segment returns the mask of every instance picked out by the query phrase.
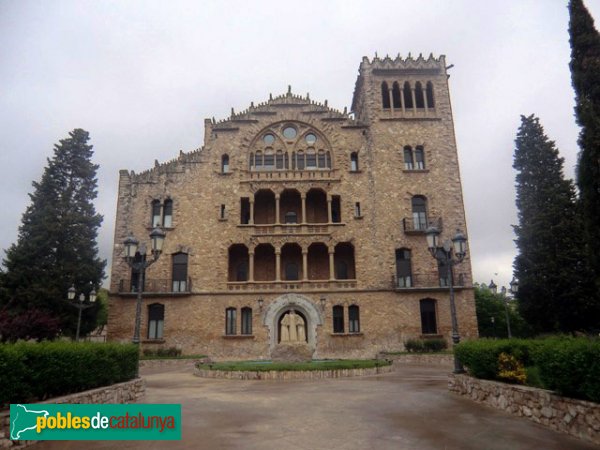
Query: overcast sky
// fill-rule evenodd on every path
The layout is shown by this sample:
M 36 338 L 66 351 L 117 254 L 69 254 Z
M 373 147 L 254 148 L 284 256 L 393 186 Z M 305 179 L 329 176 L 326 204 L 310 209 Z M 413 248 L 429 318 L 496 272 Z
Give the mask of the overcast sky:
M 350 107 L 357 70 L 363 56 L 407 54 L 446 54 L 448 64 L 452 64 L 450 84 L 475 280 L 488 283 L 492 276 L 500 286 L 510 281 L 515 250 L 511 225 L 516 223 L 513 155 L 514 139 L 522 114 L 536 113 L 565 160 L 565 174 L 572 178 L 577 155 L 577 129 L 573 114 L 574 103 L 569 70 L 568 15 L 566 0 L 438 1 L 214 1 L 0 1 L 0 205 L 0 249 L 5 249 L 16 240 L 21 217 L 28 203 L 32 180 L 39 180 L 55 144 L 76 127 L 89 130 L 95 151 L 94 162 L 100 165 L 97 209 L 105 218 L 99 237 L 101 256 L 110 260 L 114 226 L 119 168 L 140 171 L 152 167 L 155 159 L 163 161 L 202 146 L 203 118 L 225 119 L 233 106 L 237 111 L 286 91 L 289 83 L 294 93 L 306 94 L 335 108 Z M 584 0 L 592 15 L 600 21 L 600 0 Z

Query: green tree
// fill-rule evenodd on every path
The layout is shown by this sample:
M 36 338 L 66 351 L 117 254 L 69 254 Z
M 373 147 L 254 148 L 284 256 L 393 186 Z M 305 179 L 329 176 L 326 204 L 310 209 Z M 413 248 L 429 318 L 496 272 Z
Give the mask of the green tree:
M 572 77 L 572 82 L 576 96 L 576 105 L 575 109 L 577 122 L 581 127 L 579 138 L 580 153 L 577 168 L 577 183 L 579 190 L 582 207 L 589 257 L 594 271 L 598 290 L 600 291 L 600 34 L 595 28 L 593 19 L 584 5 L 582 0 L 570 0 L 569 5 L 570 18 L 569 29 L 571 52 L 570 66 Z
M 508 312 L 512 337 L 528 337 L 532 335 L 532 331 L 528 324 L 523 319 L 516 308 L 515 302 L 510 300 L 506 303 L 506 298 L 502 294 L 494 293 L 484 285 L 481 286 L 475 285 L 475 293 L 476 311 L 478 323 L 478 331 L 480 337 L 491 337 L 504 338 L 508 337 L 508 331 L 506 319 L 507 310 Z
M 600 307 L 585 252 L 585 243 L 583 237 L 583 228 L 576 204 L 575 190 L 572 182 L 563 178 L 563 162 L 553 142 L 548 140 L 538 119 L 532 115 L 528 117 L 521 116 L 522 122 L 517 134 L 513 166 L 517 171 L 516 181 L 518 217 L 519 224 L 514 226 L 518 253 L 514 263 L 515 273 L 519 281 L 518 301 L 520 313 L 536 332 L 556 332 L 589 331 L 598 327 L 600 316 Z
M 35 310 L 40 323 L 52 323 L 51 319 L 58 319 L 60 327 L 56 329 L 40 326 L 39 336 L 29 334 L 29 338 L 52 337 L 59 332 L 72 336 L 76 328 L 77 310 L 66 303 L 67 289 L 72 285 L 87 295 L 94 285 L 98 289 L 104 277 L 105 262 L 99 258 L 96 241 L 98 229 L 102 221 L 102 216 L 96 213 L 93 202 L 97 195 L 96 165 L 91 162 L 92 146 L 88 145 L 89 133 L 81 129 L 75 129 L 54 148 L 54 155 L 48 162 L 40 181 L 32 183 L 34 191 L 30 196 L 31 202 L 23 216 L 17 243 L 8 248 L 4 261 L 5 269 L 1 277 L 2 295 L 0 299 L 8 325 L 21 322 Z M 94 328 L 99 305 L 83 312 L 81 329 L 82 335 Z M 0 334 L 3 340 L 15 339 L 13 326 L 3 326 L 0 322 Z

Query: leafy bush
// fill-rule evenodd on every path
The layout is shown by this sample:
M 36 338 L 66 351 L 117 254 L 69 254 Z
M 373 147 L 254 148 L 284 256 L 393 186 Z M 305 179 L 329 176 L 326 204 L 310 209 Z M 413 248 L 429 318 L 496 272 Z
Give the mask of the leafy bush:
M 138 360 L 138 347 L 131 344 L 53 342 L 29 343 L 0 344 L 0 371 L 2 378 L 0 385 L 0 406 L 9 403 L 43 400 L 52 397 L 64 395 L 128 380 L 136 376 Z
M 419 353 L 423 352 L 425 347 L 424 345 L 424 341 L 423 341 L 419 339 L 408 339 L 405 343 L 405 345 L 406 351 L 411 352 Z
M 445 339 L 439 338 L 435 338 L 437 339 L 428 339 L 424 340 L 424 350 L 427 352 L 439 352 L 444 350 L 447 349 L 447 343 Z
M 552 338 L 529 340 L 514 339 L 508 340 L 496 340 L 482 339 L 461 343 L 455 349 L 455 353 L 464 366 L 468 368 L 469 373 L 478 378 L 497 380 L 503 380 L 499 370 L 499 358 L 502 353 L 510 356 L 523 367 L 527 375 L 527 384 L 552 390 L 562 395 L 600 402 L 600 339 L 583 337 L 578 338 L 562 337 L 550 337 Z
M 155 357 L 160 358 L 177 357 L 181 356 L 182 350 L 175 347 L 171 347 L 167 348 L 149 349 L 144 349 L 143 352 L 144 357 L 151 358 Z
M 566 396 L 591 400 L 595 402 L 600 402 L 600 339 L 596 338 L 556 338 L 545 340 L 543 344 L 536 349 L 534 355 L 535 364 L 539 367 L 541 381 L 545 387 Z
M 525 384 L 527 377 L 525 369 L 522 363 L 514 356 L 501 352 L 498 358 L 498 370 L 497 377 L 508 382 L 521 384 Z

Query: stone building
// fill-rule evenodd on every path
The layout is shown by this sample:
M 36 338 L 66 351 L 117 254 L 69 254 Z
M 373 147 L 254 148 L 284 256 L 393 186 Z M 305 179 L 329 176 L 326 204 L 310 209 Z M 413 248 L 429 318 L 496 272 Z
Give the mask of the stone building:
M 155 225 L 167 232 L 162 256 L 147 270 L 143 284 L 142 341 L 143 348 L 178 347 L 186 354 L 206 354 L 216 359 L 268 359 L 283 337 L 289 340 L 288 315 L 293 309 L 299 328 L 294 338 L 304 341 L 315 358 L 349 358 L 372 357 L 379 351 L 401 351 L 408 338 L 444 337 L 450 344 L 451 327 L 447 271 L 428 252 L 424 231 L 430 223 L 442 229 L 442 238 L 449 238 L 459 229 L 467 233 L 445 58 L 362 58 L 350 112 L 332 109 L 326 104 L 288 92 L 248 108 L 221 121 L 205 120 L 204 146 L 139 174 L 122 170 L 120 174 L 109 314 L 109 340 L 128 341 L 133 334 L 137 277 L 125 262 L 122 242 L 131 233 L 143 242 Z M 476 337 L 477 327 L 469 257 L 454 268 L 459 328 L 463 337 Z

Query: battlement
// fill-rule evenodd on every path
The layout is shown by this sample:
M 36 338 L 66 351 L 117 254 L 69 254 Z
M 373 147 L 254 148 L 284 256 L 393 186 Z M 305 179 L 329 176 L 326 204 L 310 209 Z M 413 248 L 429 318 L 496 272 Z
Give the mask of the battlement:
M 399 53 L 393 60 L 388 54 L 384 58 L 380 58 L 376 53 L 374 58 L 370 61 L 368 57 L 363 57 L 359 70 L 359 74 L 362 75 L 367 71 L 373 72 L 384 71 L 417 71 L 429 71 L 434 70 L 445 74 L 446 66 L 445 55 L 441 55 L 436 59 L 431 52 L 428 58 L 424 58 L 421 53 L 416 59 L 409 53 L 406 58 L 402 58 Z

